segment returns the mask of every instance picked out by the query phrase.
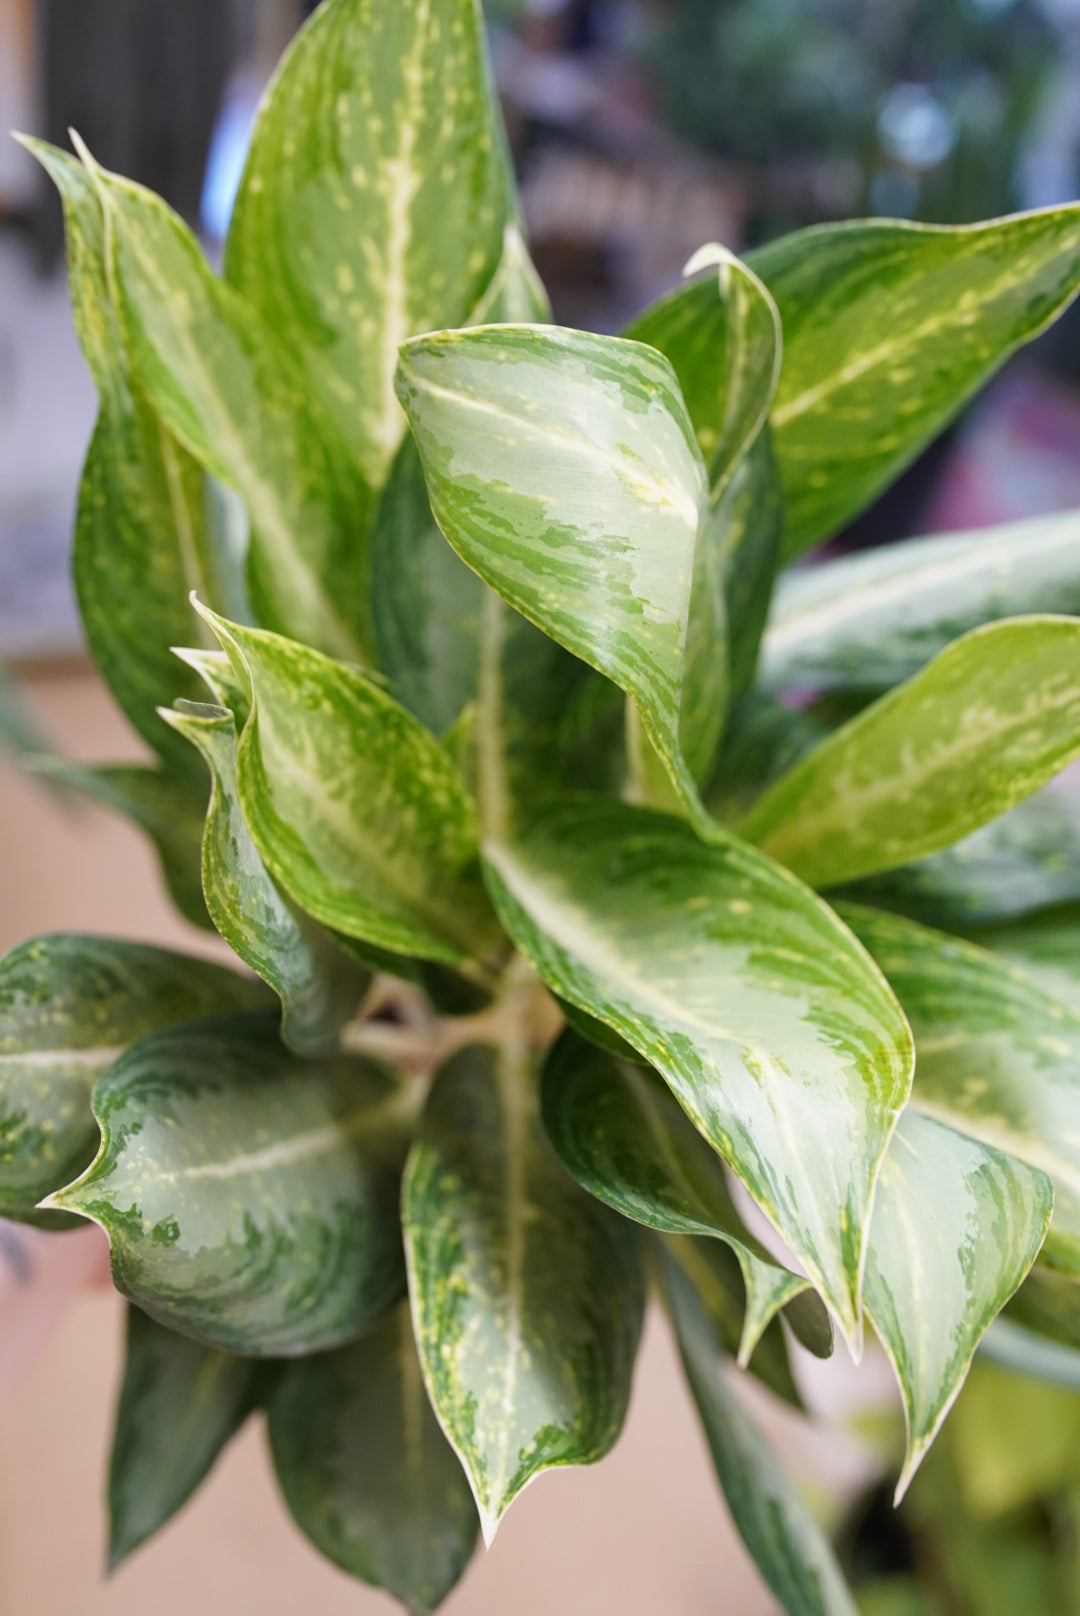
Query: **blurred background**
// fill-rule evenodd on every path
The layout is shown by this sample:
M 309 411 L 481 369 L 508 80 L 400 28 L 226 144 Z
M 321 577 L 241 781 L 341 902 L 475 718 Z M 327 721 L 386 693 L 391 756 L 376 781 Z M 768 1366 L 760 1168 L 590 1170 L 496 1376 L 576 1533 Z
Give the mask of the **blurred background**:
M 495 62 L 535 256 L 561 322 L 610 332 L 676 281 L 690 253 L 710 239 L 742 251 L 790 229 L 870 213 L 953 224 L 1080 197 L 1080 0 L 487 0 Z M 6 1616 L 257 1609 L 265 1616 L 391 1609 L 315 1560 L 277 1506 L 255 1428 L 241 1437 L 193 1507 L 110 1585 L 102 1584 L 102 1484 L 122 1322 L 118 1301 L 107 1290 L 87 1291 L 53 1331 L 65 1300 L 101 1272 L 94 1234 L 52 1242 L 18 1239 L 0 1224 L 0 1611 Z M 63 141 L 74 124 L 102 163 L 158 189 L 201 233 L 211 257 L 220 252 L 258 96 L 308 5 L 282 0 L 0 0 L 0 124 Z M 0 737 L 85 758 L 140 756 L 85 660 L 67 571 L 74 503 L 96 401 L 72 331 L 63 267 L 60 210 L 32 161 L 0 137 L 0 666 L 19 678 L 19 705 L 0 673 Z M 727 1524 L 666 1338 L 653 1324 L 627 1437 L 603 1472 L 545 1482 L 509 1520 L 496 1549 L 450 1604 L 464 1615 L 601 1611 L 758 1614 L 774 1608 Z M 972 409 L 837 544 L 848 548 L 1080 505 L 1080 318 L 1075 312 L 1003 373 Z M 76 814 L 9 766 L 0 770 L 0 952 L 47 928 L 101 930 L 204 950 L 210 945 L 169 911 L 148 853 L 132 829 L 89 807 Z M 1031 1486 L 1067 1488 L 1080 1524 L 1077 1430 L 1055 1405 L 1043 1421 L 1060 1448 Z M 1030 1566 L 1020 1604 L 993 1557 L 1005 1541 L 993 1525 L 969 1550 L 1002 1597 L 1001 1616 L 1034 1611 Z M 28 1324 L 19 1299 L 36 1274 L 54 1300 Z M 855 1453 L 833 1454 L 841 1496 L 867 1474 Z M 804 1440 L 780 1421 L 776 1431 L 789 1454 Z

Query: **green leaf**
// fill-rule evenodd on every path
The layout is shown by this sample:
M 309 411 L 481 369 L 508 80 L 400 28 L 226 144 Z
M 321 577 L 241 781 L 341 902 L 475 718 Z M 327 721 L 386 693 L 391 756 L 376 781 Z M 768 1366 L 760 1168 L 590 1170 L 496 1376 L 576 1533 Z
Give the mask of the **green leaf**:
M 182 647 L 173 647 L 173 654 L 197 672 L 212 696 L 215 704 L 231 712 L 234 716 L 237 728 L 241 730 L 250 712 L 250 694 L 246 678 L 239 678 L 234 674 L 230 658 L 226 652 L 217 648 L 213 649 Z
M 240 806 L 236 772 L 236 730 L 232 713 L 220 708 L 187 703 L 163 716 L 196 746 L 211 770 L 212 788 L 202 845 L 202 882 L 211 920 L 236 954 L 274 988 L 282 1002 L 282 1038 L 298 1054 L 320 1054 L 333 1049 L 370 983 L 370 973 L 315 922 L 289 902 L 270 877 L 249 832 Z
M 865 1308 L 892 1362 L 902 1392 L 907 1426 L 907 1450 L 895 1500 L 902 1498 L 965 1381 L 979 1340 L 1030 1268 L 1046 1234 L 1054 1199 L 1051 1181 L 1040 1171 L 909 1110 L 901 1118 L 881 1171 L 870 1234 L 865 1281 Z
M 745 1329 L 747 1306 L 747 1293 L 737 1256 L 729 1246 L 714 1240 L 685 1235 L 667 1235 L 663 1242 L 664 1259 L 676 1263 L 694 1290 L 710 1321 L 717 1350 L 734 1358 L 741 1345 Z M 793 1375 L 787 1342 L 778 1317 L 773 1316 L 744 1367 L 778 1398 L 803 1414 L 806 1410 Z M 800 1298 L 796 1298 L 787 1317 L 799 1319 Z M 804 1292 L 818 1301 L 818 1325 L 823 1312 L 814 1292 Z M 820 1346 L 825 1338 L 819 1333 L 813 1340 Z M 831 1345 L 831 1325 L 826 1332 Z
M 733 1520 L 765 1580 L 789 1616 L 857 1616 L 856 1608 L 825 1536 L 742 1407 L 726 1377 L 723 1354 L 719 1353 L 703 1306 L 678 1266 L 665 1264 L 665 1291 L 687 1377 Z
M 900 918 L 844 904 L 838 910 L 881 967 L 900 1000 L 914 1033 L 917 1059 L 912 1105 L 919 1111 L 1049 1173 L 1055 1189 L 1054 1215 L 1045 1250 L 1046 1261 L 1080 1274 L 1080 1019 L 1023 973 L 983 949 Z
M 294 39 L 262 104 L 230 229 L 225 275 L 293 349 L 314 392 L 374 488 L 382 486 L 406 427 L 393 390 L 398 346 L 415 333 L 463 325 L 501 265 L 506 227 L 517 213 L 513 178 L 487 62 L 482 13 L 476 0 L 329 0 Z
M 942 428 L 1009 355 L 1040 332 L 1069 304 L 1080 285 L 1080 209 L 1064 207 L 958 228 L 943 228 L 897 221 L 869 220 L 817 227 L 788 236 L 751 254 L 748 262 L 776 299 L 784 332 L 784 362 L 771 418 L 786 498 L 785 552 L 791 557 L 836 530 L 868 504 Z
M 672 364 L 708 469 L 714 500 L 763 428 L 780 376 L 782 341 L 780 317 L 773 298 L 756 274 L 727 249 L 713 242 L 697 251 L 684 272 L 689 277 L 704 269 L 717 269 L 649 307 L 626 332 L 626 337 L 658 349 Z
M 776 1263 L 745 1226 L 734 1205 L 719 1157 L 690 1123 L 665 1086 L 649 1069 L 619 1059 L 567 1032 L 555 1047 L 545 1066 L 542 1081 L 542 1114 L 547 1135 L 564 1166 L 585 1189 L 625 1216 L 660 1231 L 718 1237 L 736 1256 L 746 1292 L 745 1314 L 737 1347 L 739 1366 L 746 1366 L 768 1324 L 788 1301 L 809 1290 L 809 1282 Z M 817 1337 L 833 1346 L 828 1313 L 812 1291 L 818 1319 Z
M 979 928 L 1060 903 L 1080 899 L 1080 814 L 1074 794 L 1052 784 L 950 847 L 914 864 L 851 885 L 851 898 L 902 913 L 944 929 Z
M 267 996 L 262 984 L 213 964 L 156 948 L 104 938 L 65 934 L 41 937 L 21 945 L 0 961 L 0 1216 L 47 1226 L 73 1227 L 73 1219 L 35 1211 L 40 1201 L 79 1174 L 95 1156 L 99 1134 L 89 1105 L 92 1085 L 137 1039 L 158 1028 L 191 1018 L 265 1004 Z
M 580 799 L 545 814 L 512 844 L 492 844 L 485 850 L 489 887 L 506 928 L 552 991 L 615 1030 L 661 1073 L 696 1126 L 746 1185 L 823 1294 L 849 1338 L 857 1341 L 863 1246 L 875 1177 L 897 1116 L 907 1097 L 913 1056 L 907 1026 L 882 977 L 829 908 L 757 851 L 719 832 L 707 845 L 681 820 L 624 805 Z
M 156 708 L 178 696 L 196 696 L 198 683 L 176 665 L 168 646 L 191 637 L 197 622 L 187 601 L 191 588 L 215 599 L 214 565 L 206 528 L 202 472 L 162 425 L 134 383 L 106 278 L 104 217 L 101 204 L 87 171 L 67 154 L 41 141 L 24 142 L 56 183 L 64 203 L 70 293 L 77 332 L 99 394 L 100 411 L 83 472 L 76 521 L 73 568 L 83 630 L 96 663 L 119 705 L 146 741 L 183 777 L 199 780 L 201 768 L 158 718 Z
M 241 738 L 237 762 L 239 795 L 244 818 L 270 874 L 304 910 L 329 928 L 386 950 L 452 964 L 489 951 L 496 935 L 475 869 L 478 836 L 475 811 L 447 755 L 420 724 L 362 672 L 274 634 L 229 623 L 206 613 L 233 662 L 234 674 L 250 682 L 253 708 Z
M 506 227 L 502 257 L 491 281 L 465 323 L 472 326 L 502 323 L 549 323 L 552 315 L 549 298 L 532 261 L 518 224 L 512 223 Z
M 31 761 L 34 773 L 75 790 L 135 823 L 153 843 L 162 875 L 172 901 L 183 916 L 197 926 L 211 929 L 200 878 L 200 850 L 207 802 L 205 776 L 197 788 L 183 778 L 146 765 L 85 765 L 58 758 L 37 758 Z
M 1071 512 L 974 532 L 914 539 L 787 573 L 781 584 L 762 649 L 760 681 L 768 689 L 794 688 L 884 690 L 911 677 L 958 636 L 985 623 L 1024 613 L 1080 614 L 1080 513 Z
M 954 642 L 912 679 L 888 693 L 833 734 L 767 791 L 740 825 L 739 832 L 815 887 L 833 886 L 905 864 L 949 846 L 1030 795 L 1080 753 L 1080 620 L 1034 615 L 987 625 Z
M 1080 1277 L 1052 1269 L 1040 1263 L 1032 1269 L 1007 1309 L 1007 1317 L 1013 1323 L 1040 1336 L 1072 1348 L 1080 1348 Z
M 126 329 L 129 354 L 138 383 L 168 428 L 204 468 L 242 497 L 251 519 L 249 575 L 252 598 L 260 622 L 339 656 L 363 661 L 368 649 L 366 533 L 371 513 L 371 494 L 332 424 L 322 416 L 304 375 L 292 363 L 277 334 L 240 295 L 213 275 L 194 236 L 154 193 L 93 167 L 91 171 L 106 212 L 111 270 Z
M 717 272 L 651 306 L 625 334 L 660 350 L 673 366 L 708 469 L 712 503 L 701 540 L 722 577 L 726 606 L 728 654 L 734 695 L 750 684 L 780 552 L 783 520 L 783 497 L 766 421 L 780 374 L 782 339 L 778 310 L 770 294 L 753 272 L 726 249 L 713 243 L 696 253 L 685 273 L 716 265 Z M 710 646 L 714 658 L 721 653 L 718 643 Z
M 309 1539 L 341 1569 L 365 1583 L 386 1590 L 418 1616 L 434 1611 L 458 1581 L 472 1556 L 478 1532 L 477 1512 L 464 1471 L 437 1423 L 424 1387 L 407 1307 L 402 1307 L 351 1346 L 300 1360 L 284 1368 L 269 1403 L 269 1436 L 278 1480 L 292 1516 Z
M 117 1410 L 109 1477 L 109 1570 L 115 1570 L 127 1556 L 165 1525 L 193 1494 L 255 1404 L 254 1363 L 205 1347 L 163 1328 L 135 1307 L 128 1307 L 124 1377 Z
M 755 688 L 742 696 L 732 705 L 715 776 L 705 797 L 709 812 L 722 823 L 732 823 L 742 818 L 760 794 L 826 737 L 830 729 L 810 713 L 786 707 Z
M 404 1291 L 396 1193 L 414 1096 L 381 1070 L 358 1057 L 298 1058 L 282 1048 L 272 1018 L 247 1016 L 193 1023 L 145 1038 L 96 1081 L 92 1104 L 103 1138 L 98 1157 L 84 1175 L 46 1203 L 98 1222 L 109 1234 L 115 1286 L 159 1322 L 212 1346 L 253 1356 L 286 1356 L 325 1349 L 353 1338 L 384 1315 Z
M 706 539 L 719 544 L 726 605 L 728 652 L 732 700 L 748 689 L 754 679 L 762 635 L 767 621 L 780 553 L 783 523 L 783 498 L 769 430 L 764 430 L 737 466 L 707 522 Z
M 662 356 L 640 344 L 553 328 L 501 326 L 414 339 L 403 347 L 397 387 L 418 443 L 436 522 L 460 554 L 506 601 L 576 655 L 606 675 L 636 701 L 645 729 L 689 808 L 703 817 L 692 775 L 711 760 L 723 715 L 724 689 L 713 691 L 718 659 L 704 654 L 722 633 L 723 603 L 710 546 L 697 544 L 709 497 L 704 466 L 673 372 Z
M 404 1180 L 403 1219 L 416 1336 L 427 1387 L 439 1420 L 467 1472 L 479 1508 L 485 1541 L 490 1543 L 502 1514 L 526 1485 L 547 1469 L 596 1462 L 614 1446 L 625 1416 L 644 1306 L 644 1290 L 637 1232 L 573 1184 L 543 1138 L 527 1050 L 473 1046 L 454 1057 L 436 1077 Z
M 1075 1013 L 1080 1013 L 1080 906 L 1072 903 L 1052 912 L 979 933 L 977 941 L 1020 968 L 1052 997 L 1060 1001 Z
M 471 731 L 461 766 L 467 775 L 483 775 L 507 813 L 518 798 L 526 804 L 570 778 L 572 758 L 566 717 L 594 674 L 575 657 L 499 599 L 452 549 L 434 523 L 416 445 L 410 434 L 401 447 L 382 497 L 371 540 L 372 610 L 379 666 L 400 701 L 449 746 L 451 727 L 467 713 Z

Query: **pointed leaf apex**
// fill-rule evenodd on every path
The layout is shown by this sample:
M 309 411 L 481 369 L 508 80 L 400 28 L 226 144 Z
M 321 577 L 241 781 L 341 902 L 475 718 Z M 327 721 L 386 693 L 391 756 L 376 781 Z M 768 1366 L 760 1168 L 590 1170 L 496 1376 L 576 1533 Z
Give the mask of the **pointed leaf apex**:
M 718 242 L 710 242 L 697 249 L 686 264 L 682 272 L 684 278 L 689 278 L 708 268 L 717 267 L 728 267 L 738 263 L 737 256 L 728 248 Z
M 76 153 L 91 176 L 97 178 L 103 175 L 103 171 L 80 134 L 73 126 L 69 126 L 68 131 L 69 138 Z

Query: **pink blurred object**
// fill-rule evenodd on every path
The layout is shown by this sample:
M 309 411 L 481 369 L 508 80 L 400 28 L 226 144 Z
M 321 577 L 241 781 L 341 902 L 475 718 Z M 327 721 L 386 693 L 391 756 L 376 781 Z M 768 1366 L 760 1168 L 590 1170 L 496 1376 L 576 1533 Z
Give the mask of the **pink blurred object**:
M 1065 384 L 1029 367 L 1012 368 L 989 392 L 968 419 L 920 523 L 924 531 L 934 533 L 990 526 L 1018 519 L 1080 507 L 1080 396 Z
M 109 1281 L 108 1241 L 102 1230 L 93 1226 L 63 1234 L 52 1234 L 0 1220 L 0 1402 L 5 1401 L 45 1344 L 70 1302 L 81 1289 Z

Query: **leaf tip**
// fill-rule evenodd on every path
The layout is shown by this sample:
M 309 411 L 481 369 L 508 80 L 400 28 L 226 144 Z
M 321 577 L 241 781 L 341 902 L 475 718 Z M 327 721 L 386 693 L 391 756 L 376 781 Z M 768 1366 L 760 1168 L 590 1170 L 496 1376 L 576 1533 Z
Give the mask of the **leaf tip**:
M 717 242 L 709 242 L 698 248 L 687 262 L 682 272 L 683 278 L 689 278 L 711 267 L 730 268 L 737 260 L 736 255 L 728 248 Z

